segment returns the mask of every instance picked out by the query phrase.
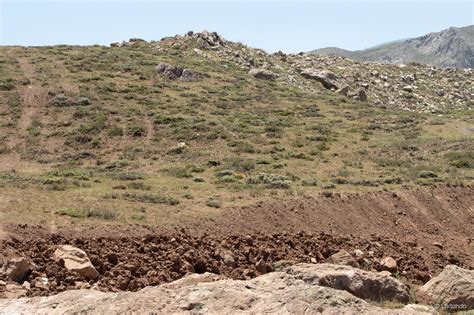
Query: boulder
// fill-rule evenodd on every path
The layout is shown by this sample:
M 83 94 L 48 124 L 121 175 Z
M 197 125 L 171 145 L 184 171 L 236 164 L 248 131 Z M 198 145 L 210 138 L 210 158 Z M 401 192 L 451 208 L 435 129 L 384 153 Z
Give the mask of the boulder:
M 17 300 L 0 300 L 0 308 L 5 314 L 30 313 L 52 314 L 108 314 L 127 313 L 194 314 L 316 314 L 397 314 L 401 315 L 416 314 L 435 314 L 435 310 L 430 307 L 411 305 L 398 309 L 385 309 L 370 304 L 348 292 L 318 285 L 303 281 L 290 274 L 283 272 L 272 272 L 250 280 L 238 280 L 224 279 L 215 281 L 195 282 L 186 283 L 186 277 L 176 282 L 182 282 L 177 285 L 173 283 L 152 287 L 147 287 L 137 292 L 108 293 L 92 290 L 76 290 L 66 291 L 54 296 L 30 298 L 24 298 Z
M 362 102 L 367 102 L 368 100 L 368 99 L 365 89 L 359 89 L 357 92 L 358 100 Z
M 256 78 L 266 80 L 274 80 L 276 77 L 276 75 L 272 72 L 268 70 L 262 69 L 258 69 L 254 68 L 256 69 L 252 69 L 249 71 L 249 75 L 251 75 L 255 77 Z
M 97 278 L 99 274 L 90 261 L 85 252 L 78 248 L 68 245 L 61 245 L 54 253 L 54 259 L 57 261 L 67 269 L 76 272 L 86 279 L 93 279 Z
M 181 77 L 183 70 L 183 68 L 169 64 L 164 62 L 160 62 L 156 68 L 157 73 L 161 74 L 165 76 L 169 79 L 171 80 L 175 80 Z
M 31 265 L 25 258 L 21 257 L 14 257 L 12 258 L 0 258 L 0 278 L 7 280 L 18 282 L 22 282 L 23 280 L 31 269 Z
M 287 268 L 283 270 L 292 276 L 314 285 L 325 286 L 346 291 L 362 299 L 378 301 L 389 300 L 404 303 L 408 303 L 410 296 L 408 287 L 397 279 L 376 273 L 362 270 L 348 266 L 329 264 L 298 264 Z
M 178 79 L 185 82 L 188 82 L 196 80 L 198 76 L 198 74 L 189 69 L 184 69 L 178 66 L 172 65 L 165 62 L 160 62 L 156 67 L 156 72 L 162 75 L 171 80 L 178 80 Z
M 357 266 L 357 262 L 356 261 L 347 251 L 343 250 L 340 251 L 330 256 L 327 260 L 330 264 L 331 263 L 339 265 L 342 265 Z
M 342 89 L 347 85 L 342 78 L 338 77 L 335 73 L 325 70 L 320 71 L 316 71 L 312 69 L 304 69 L 301 74 L 304 78 L 315 80 L 321 83 L 325 88 L 329 89 L 333 89 L 337 90 Z
M 386 256 L 381 259 L 380 263 L 382 270 L 385 270 L 391 272 L 396 272 L 397 270 L 397 264 L 396 260 L 389 256 Z
M 7 299 L 18 299 L 18 298 L 26 296 L 28 291 L 26 288 L 16 283 L 5 283 L 1 281 L 0 282 L 0 298 Z M 2 314 L 1 312 L 0 310 L 0 314 Z
M 212 48 L 217 47 L 226 46 L 225 42 L 216 32 L 202 31 L 204 32 L 194 34 L 194 38 L 195 37 L 201 40 L 201 42 L 205 43 L 207 47 L 202 47 L 205 48 Z
M 416 293 L 418 300 L 427 303 L 435 303 L 447 307 L 451 307 L 452 310 L 463 310 L 474 309 L 474 270 L 467 270 L 454 265 L 447 265 L 438 276 L 433 278 L 420 288 Z

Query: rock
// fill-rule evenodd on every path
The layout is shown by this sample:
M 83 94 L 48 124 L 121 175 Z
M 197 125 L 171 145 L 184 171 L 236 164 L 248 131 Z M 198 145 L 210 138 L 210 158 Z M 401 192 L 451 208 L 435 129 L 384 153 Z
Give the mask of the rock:
M 382 271 L 381 271 L 377 274 L 384 276 L 389 276 L 393 275 L 388 271 L 384 270 Z
M 256 264 L 256 270 L 263 274 L 267 272 L 267 268 L 266 263 L 263 259 L 260 259 Z
M 180 67 L 166 63 L 167 62 L 160 62 L 156 67 L 156 72 L 166 77 L 171 80 L 176 80 L 180 79 L 181 81 L 188 82 L 196 80 L 198 78 L 198 74 L 188 69 L 184 69 Z
M 441 243 L 437 242 L 433 242 L 432 245 L 441 249 L 443 249 L 443 245 Z
M 445 306 L 450 305 L 455 311 L 454 307 L 458 307 L 458 310 L 465 310 L 474 309 L 474 270 L 468 270 L 452 265 L 447 265 L 440 274 L 429 281 L 416 292 L 417 299 L 425 303 L 433 303 L 440 304 Z
M 301 72 L 302 76 L 308 79 L 312 79 L 318 81 L 323 84 L 324 87 L 328 89 L 334 89 L 336 90 L 344 88 L 347 84 L 345 84 L 341 78 L 340 78 L 334 73 L 330 71 L 325 70 L 319 71 L 315 71 L 312 69 L 306 69 Z
M 256 78 L 266 80 L 274 80 L 276 77 L 276 75 L 272 72 L 268 70 L 262 69 L 252 69 L 249 71 L 249 75 L 251 75 L 255 77 Z
M 213 276 L 203 275 L 193 275 L 169 284 L 153 287 L 147 287 L 137 292 L 108 293 L 92 290 L 74 290 L 63 292 L 57 295 L 47 297 L 25 298 L 17 300 L 0 300 L 0 308 L 4 314 L 29 313 L 46 313 L 51 315 L 69 313 L 111 314 L 122 313 L 165 313 L 242 314 L 261 314 L 265 313 L 278 314 L 361 314 L 420 314 L 435 313 L 433 308 L 414 305 L 409 305 L 400 309 L 384 309 L 370 304 L 344 291 L 309 283 L 284 272 L 272 272 L 250 280 L 237 280 L 225 279 L 214 281 Z M 207 278 L 211 276 L 211 281 L 199 281 L 201 277 Z M 187 282 L 189 277 L 198 278 L 197 282 L 193 281 Z
M 28 290 L 20 285 L 16 283 L 7 283 L 3 286 L 3 290 L 1 285 L 0 287 L 0 298 L 9 299 L 18 299 L 18 298 L 26 296 Z M 0 311 L 0 314 L 4 314 L 2 313 Z M 0 307 L 1 311 L 2 307 Z
M 194 37 L 201 39 L 206 45 L 208 47 L 202 47 L 205 48 L 211 48 L 227 46 L 224 40 L 215 32 L 202 31 L 204 32 L 194 34 Z
M 346 85 L 342 87 L 337 90 L 336 93 L 341 94 L 339 95 L 347 96 L 347 95 L 349 91 L 349 87 L 350 86 Z
M 164 62 L 160 62 L 156 68 L 157 73 L 159 73 L 167 77 L 167 78 L 171 80 L 175 80 L 182 76 L 183 68 L 175 66 L 169 64 Z
M 388 256 L 385 257 L 380 260 L 380 264 L 382 268 L 382 270 L 385 270 L 391 272 L 396 272 L 397 270 L 397 263 L 392 257 Z
M 364 256 L 364 252 L 362 250 L 356 249 L 353 252 L 353 253 L 355 256 L 355 257 L 359 258 L 363 258 Z
M 359 89 L 357 92 L 358 100 L 362 102 L 367 102 L 368 98 L 367 97 L 367 93 L 366 95 L 365 89 Z
M 82 276 L 87 279 L 93 279 L 97 278 L 99 274 L 90 261 L 85 252 L 75 247 L 68 245 L 62 245 L 55 251 L 53 256 L 55 260 L 61 263 L 68 270 L 76 272 Z
M 414 87 L 410 85 L 407 85 L 402 88 L 403 91 L 410 92 L 410 93 L 413 92 L 414 88 Z
M 90 105 L 91 103 L 90 99 L 86 97 L 79 97 L 78 100 L 78 104 L 83 106 Z
M 236 261 L 233 255 L 232 251 L 224 248 L 220 248 L 216 253 L 216 256 L 220 258 L 223 262 L 224 264 L 228 266 L 235 267 L 236 265 Z
M 284 271 L 297 278 L 314 285 L 326 286 L 340 290 L 344 290 L 360 298 L 374 301 L 386 300 L 397 301 L 403 303 L 407 303 L 410 297 L 408 287 L 397 279 L 376 273 L 366 271 L 348 266 L 329 264 L 297 264 L 297 265 L 286 267 Z
M 343 250 L 342 250 L 332 255 L 326 260 L 329 262 L 335 264 L 342 265 L 357 266 L 357 262 L 355 260 L 347 251 Z
M 198 75 L 194 72 L 188 69 L 183 69 L 182 73 L 180 77 L 180 80 L 185 82 L 189 82 L 194 81 L 197 79 Z
M 31 269 L 31 265 L 25 258 L 21 257 L 16 257 L 12 258 L 0 258 L 0 277 L 10 281 L 21 282 L 26 276 Z

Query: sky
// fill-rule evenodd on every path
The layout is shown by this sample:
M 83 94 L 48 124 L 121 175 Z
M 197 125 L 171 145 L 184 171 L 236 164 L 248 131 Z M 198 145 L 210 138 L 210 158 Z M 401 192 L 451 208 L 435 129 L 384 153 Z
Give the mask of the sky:
M 185 0 L 163 1 L 141 0 L 61 0 L 0 0 L 0 45 L 21 45 L 34 46 L 64 44 L 86 45 L 95 44 L 107 45 L 113 42 L 137 38 L 148 40 L 158 40 L 163 37 L 183 34 L 190 30 L 197 31 L 208 30 L 217 32 L 229 40 L 238 41 L 250 46 L 272 52 L 280 50 L 293 53 L 325 47 L 338 47 L 352 50 L 363 49 L 389 41 L 419 36 L 454 26 L 460 27 L 474 24 L 474 0 L 339 0 L 314 1 L 266 0 L 201 1 Z

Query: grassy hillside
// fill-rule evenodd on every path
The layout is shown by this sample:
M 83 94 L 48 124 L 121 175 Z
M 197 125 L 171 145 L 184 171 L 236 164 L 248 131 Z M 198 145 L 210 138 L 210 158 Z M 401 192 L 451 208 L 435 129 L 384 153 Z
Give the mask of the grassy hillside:
M 396 108 L 375 106 L 372 102 L 359 102 L 325 90 L 318 84 L 309 90 L 290 85 L 280 77 L 274 81 L 261 80 L 248 75 L 248 70 L 224 58 L 219 59 L 219 51 L 208 51 L 214 58 L 195 53 L 196 42 L 191 40 L 184 45 L 173 45 L 165 40 L 159 43 L 138 42 L 120 47 L 89 46 L 19 47 L 0 47 L 0 212 L 5 222 L 28 222 L 57 225 L 82 222 L 111 222 L 165 225 L 199 216 L 212 216 L 227 207 L 307 195 L 323 194 L 328 197 L 335 193 L 399 188 L 406 185 L 472 184 L 474 156 L 472 110 L 452 110 L 443 115 L 402 111 Z M 172 80 L 156 73 L 155 66 L 162 61 L 198 72 L 198 80 L 191 82 Z M 285 61 L 275 61 L 274 72 L 285 72 Z

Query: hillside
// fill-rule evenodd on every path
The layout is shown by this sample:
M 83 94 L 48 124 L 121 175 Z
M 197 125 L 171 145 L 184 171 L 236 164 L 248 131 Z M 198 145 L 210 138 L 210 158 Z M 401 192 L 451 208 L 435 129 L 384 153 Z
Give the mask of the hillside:
M 380 62 L 394 64 L 405 64 L 414 62 L 442 67 L 469 68 L 474 68 L 474 26 L 467 26 L 458 29 L 453 27 L 436 33 L 432 33 L 419 37 L 380 45 L 365 50 L 351 51 L 338 48 L 324 48 L 311 51 L 312 54 L 316 54 L 347 57 L 355 60 Z
M 425 283 L 450 263 L 469 269 L 472 264 L 472 186 L 474 179 L 473 92 L 474 76 L 471 70 L 440 69 L 418 64 L 396 65 L 360 62 L 344 58 L 306 54 L 272 54 L 223 39 L 214 32 L 189 33 L 151 42 L 135 39 L 105 46 L 0 47 L 0 259 L 10 253 L 35 262 L 22 279 L 32 285 L 21 292 L 30 296 L 49 295 L 72 289 L 96 287 L 104 291 L 131 291 L 176 280 L 190 273 L 214 272 L 235 279 L 250 279 L 276 269 L 281 264 L 325 262 L 340 251 L 347 251 L 361 269 L 386 272 L 382 259 L 389 255 L 397 266 L 388 269 L 413 288 Z M 53 259 L 56 249 L 65 244 L 78 246 L 88 255 L 98 277 L 88 281 Z

